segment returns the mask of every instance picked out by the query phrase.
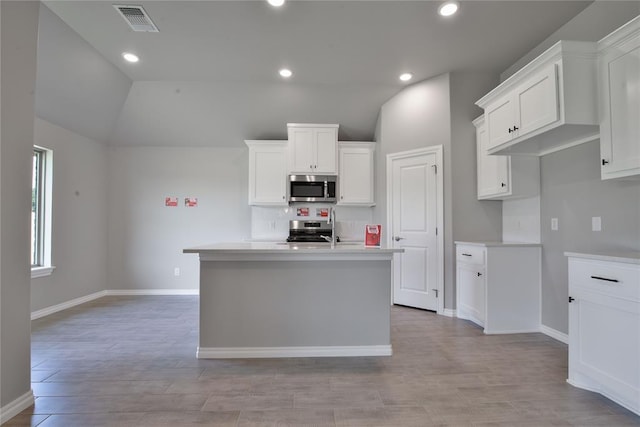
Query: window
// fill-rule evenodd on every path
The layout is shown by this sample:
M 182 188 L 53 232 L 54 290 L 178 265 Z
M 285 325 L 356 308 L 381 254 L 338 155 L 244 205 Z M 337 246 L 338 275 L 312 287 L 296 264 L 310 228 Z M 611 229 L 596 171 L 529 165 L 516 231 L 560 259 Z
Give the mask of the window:
M 51 179 L 52 176 L 51 171 L 52 151 L 39 147 L 34 147 L 33 153 L 32 170 L 32 194 L 31 217 L 31 264 L 32 278 L 50 275 L 54 268 L 51 264 Z

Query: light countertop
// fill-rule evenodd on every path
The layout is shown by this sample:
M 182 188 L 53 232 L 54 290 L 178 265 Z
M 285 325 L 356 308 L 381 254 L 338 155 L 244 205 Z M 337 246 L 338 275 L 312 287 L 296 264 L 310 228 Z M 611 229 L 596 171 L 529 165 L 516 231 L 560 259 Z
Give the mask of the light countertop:
M 283 257 L 299 259 L 336 259 L 343 260 L 366 259 L 378 257 L 390 258 L 394 253 L 405 252 L 401 248 L 377 247 L 365 247 L 363 243 L 337 243 L 334 248 L 328 243 L 297 243 L 275 242 L 226 242 L 183 249 L 183 253 L 198 253 L 201 260 L 212 259 L 249 259 L 260 260 L 279 259 Z
M 588 253 L 572 252 L 565 252 L 564 255 L 568 257 L 583 258 L 587 259 L 605 261 L 626 263 L 635 264 L 640 264 L 640 252 L 634 251 L 613 251 L 609 252 Z
M 518 242 L 490 241 L 473 241 L 475 242 L 467 241 L 455 241 L 455 245 L 465 245 L 487 247 L 539 247 L 543 246 L 539 243 Z

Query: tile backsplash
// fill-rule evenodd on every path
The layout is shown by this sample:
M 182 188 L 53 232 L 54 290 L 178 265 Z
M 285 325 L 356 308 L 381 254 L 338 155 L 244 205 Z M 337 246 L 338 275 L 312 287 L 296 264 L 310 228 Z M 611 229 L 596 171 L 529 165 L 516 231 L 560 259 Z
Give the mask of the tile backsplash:
M 251 220 L 251 236 L 252 240 L 282 241 L 286 239 L 289 233 L 289 221 L 299 219 L 320 220 L 324 221 L 328 220 L 316 214 L 319 208 L 336 208 L 336 234 L 344 241 L 363 241 L 365 225 L 372 223 L 372 208 L 362 207 L 346 207 L 327 204 L 303 203 L 285 207 L 252 207 Z M 308 208 L 309 216 L 297 216 L 298 208 Z

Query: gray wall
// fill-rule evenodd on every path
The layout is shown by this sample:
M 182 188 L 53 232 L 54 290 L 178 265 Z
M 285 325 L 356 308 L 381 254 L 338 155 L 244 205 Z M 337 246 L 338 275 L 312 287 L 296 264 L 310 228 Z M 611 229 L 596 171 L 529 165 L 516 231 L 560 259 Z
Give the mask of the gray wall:
M 382 106 L 379 119 L 377 138 L 380 147 L 377 161 L 376 196 L 377 206 L 374 212 L 375 220 L 386 224 L 386 154 L 435 145 L 444 145 L 444 188 L 445 264 L 444 268 L 445 290 L 445 308 L 455 308 L 455 260 L 454 239 L 475 240 L 499 240 L 501 233 L 501 207 L 499 202 L 477 202 L 476 197 L 475 127 L 470 122 L 482 112 L 472 104 L 496 84 L 497 76 L 472 72 L 445 74 L 409 86 Z
M 489 73 L 469 72 L 453 72 L 450 78 L 451 130 L 451 163 L 447 165 L 445 157 L 446 176 L 451 182 L 451 210 L 452 238 L 448 238 L 445 243 L 445 271 L 449 273 L 450 280 L 446 280 L 445 299 L 448 308 L 455 308 L 455 295 L 451 292 L 455 282 L 455 252 L 454 241 L 500 241 L 502 234 L 502 203 L 498 201 L 477 201 L 477 164 L 475 127 L 471 122 L 484 112 L 473 103 L 497 85 L 497 76 Z
M 39 20 L 38 59 L 36 94 L 36 115 L 48 121 L 98 141 L 106 141 L 112 133 L 132 83 L 128 77 L 113 64 L 109 62 L 47 7 L 41 3 Z
M 35 119 L 35 144 L 48 148 L 53 150 L 52 263 L 56 268 L 51 276 L 32 279 L 31 309 L 34 311 L 64 302 L 106 289 L 107 231 L 107 151 L 106 145 L 72 132 L 41 119 Z
M 640 13 L 640 1 L 614 1 L 607 0 L 603 1 L 595 1 L 590 5 L 533 49 L 501 74 L 501 81 L 505 80 L 544 51 L 560 40 L 597 41 L 632 19 Z
M 114 147 L 109 149 L 108 248 L 108 289 L 198 289 L 198 256 L 182 254 L 182 248 L 224 241 L 240 241 L 250 237 L 251 229 L 250 208 L 247 201 L 248 171 L 248 148 L 210 148 Z M 196 208 L 184 208 L 184 197 L 196 197 L 200 205 Z M 164 206 L 164 197 L 179 197 L 179 206 L 171 208 Z M 181 268 L 181 276 L 174 276 L 174 267 Z
M 541 220 L 543 251 L 542 268 L 542 324 L 565 333 L 568 331 L 568 308 L 567 261 L 563 251 L 586 252 L 640 250 L 640 180 L 601 180 L 599 141 L 595 141 L 545 156 L 541 158 Z M 591 232 L 591 219 L 594 215 L 602 218 L 602 232 Z M 559 231 L 551 231 L 550 223 L 552 216 L 559 219 Z
M 0 306 L 0 407 L 4 407 L 30 391 L 30 235 L 29 216 L 31 200 L 31 169 L 33 138 L 34 106 L 38 12 L 39 2 L 4 2 L 0 3 L 1 82 L 0 167 L 0 198 L 2 202 L 0 209 Z

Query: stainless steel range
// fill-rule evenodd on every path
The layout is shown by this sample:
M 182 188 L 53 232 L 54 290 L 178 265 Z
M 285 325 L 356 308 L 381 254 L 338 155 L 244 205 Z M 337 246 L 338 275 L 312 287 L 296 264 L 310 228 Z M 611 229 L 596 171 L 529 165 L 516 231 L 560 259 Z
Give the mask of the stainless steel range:
M 331 223 L 329 223 L 325 220 L 306 220 L 306 221 L 290 220 L 290 233 L 287 239 L 288 242 L 331 242 L 333 229 Z M 335 241 L 339 241 L 338 237 Z

